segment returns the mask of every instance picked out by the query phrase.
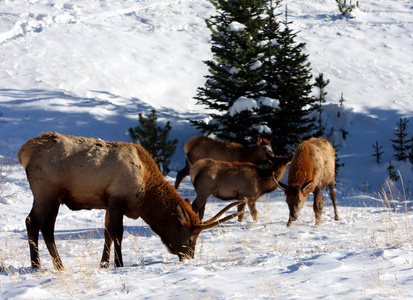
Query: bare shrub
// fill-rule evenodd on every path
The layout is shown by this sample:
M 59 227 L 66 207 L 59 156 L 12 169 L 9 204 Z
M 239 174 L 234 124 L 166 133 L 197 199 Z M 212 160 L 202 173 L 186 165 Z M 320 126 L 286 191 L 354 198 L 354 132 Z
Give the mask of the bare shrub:
M 0 194 L 2 190 L 2 186 L 7 182 L 7 177 L 12 173 L 14 166 L 14 164 L 10 158 L 11 157 L 1 157 L 0 160 Z

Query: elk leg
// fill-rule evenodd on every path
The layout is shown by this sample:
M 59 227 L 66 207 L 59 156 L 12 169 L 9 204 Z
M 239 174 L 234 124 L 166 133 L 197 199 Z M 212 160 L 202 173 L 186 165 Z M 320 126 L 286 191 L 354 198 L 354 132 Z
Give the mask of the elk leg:
M 123 210 L 115 205 L 110 207 L 108 211 L 109 215 L 109 233 L 113 239 L 114 243 L 114 261 L 115 267 L 123 267 L 123 261 L 122 257 L 121 246 L 123 235 Z
M 330 195 L 332 201 L 335 215 L 335 219 L 336 221 L 340 219 L 338 213 L 337 207 L 336 205 L 337 201 L 334 188 L 335 183 L 332 183 L 328 186 Z
M 109 233 L 109 223 L 110 225 L 109 219 L 109 215 L 108 210 L 106 210 L 105 219 L 105 240 L 103 252 L 100 265 L 103 268 L 108 268 L 109 266 L 110 255 L 111 247 L 113 240 L 111 237 L 111 235 Z
M 51 208 L 49 213 L 42 225 L 41 229 L 46 245 L 51 256 L 53 260 L 54 268 L 57 270 L 61 270 L 64 268 L 60 257 L 57 250 L 55 242 L 54 233 L 56 219 L 59 209 L 60 204 L 57 201 Z
M 245 210 L 246 202 L 248 202 L 248 198 L 246 201 L 237 206 L 238 213 L 239 212 L 244 212 L 238 216 L 238 221 L 241 222 L 243 221 L 245 214 Z
M 33 205 L 32 209 L 29 215 L 26 219 L 26 226 L 28 235 L 28 239 L 30 251 L 31 261 L 32 268 L 36 269 L 40 269 L 40 263 L 38 241 L 40 228 L 42 228 L 43 223 L 49 215 L 51 208 L 56 206 L 58 211 L 58 203 L 54 204 L 53 203 L 58 197 L 58 193 L 52 190 L 50 186 L 36 186 L 32 185 L 32 190 L 34 198 Z M 50 219 L 46 222 L 50 223 Z M 46 231 L 46 237 L 48 234 Z M 52 252 L 49 254 L 53 255 Z
M 321 222 L 321 217 L 324 204 L 324 199 L 320 188 L 317 187 L 314 192 L 314 202 L 313 207 L 315 214 L 316 222 L 315 220 L 315 225 L 319 225 Z
M 39 222 L 38 223 L 32 208 L 32 210 L 29 215 L 26 219 L 26 225 L 28 236 L 28 240 L 29 244 L 31 261 L 31 265 L 33 269 L 39 269 L 40 267 L 40 261 L 38 247 L 38 240 L 40 227 Z
M 195 200 L 193 201 L 192 206 L 192 210 L 196 213 L 198 214 L 200 220 L 204 219 L 203 218 L 206 205 L 207 199 L 209 195 L 205 197 L 202 197 L 202 195 L 198 195 L 197 193 L 197 196 Z
M 290 227 L 293 221 L 296 221 L 298 217 L 298 207 L 294 203 L 290 203 L 286 202 L 288 203 L 289 211 L 289 219 L 287 223 L 287 227 Z
M 291 216 L 289 216 L 289 219 L 287 223 L 287 227 L 290 227 L 292 223 L 292 221 L 293 221 Z
M 258 212 L 256 208 L 256 199 L 252 198 L 248 199 L 247 198 L 247 202 L 250 213 L 254 221 L 257 221 L 258 217 Z
M 184 168 L 177 173 L 175 184 L 175 188 L 178 189 L 180 184 L 184 178 L 190 174 L 190 168 L 188 162 L 188 160 L 186 160 L 186 164 Z

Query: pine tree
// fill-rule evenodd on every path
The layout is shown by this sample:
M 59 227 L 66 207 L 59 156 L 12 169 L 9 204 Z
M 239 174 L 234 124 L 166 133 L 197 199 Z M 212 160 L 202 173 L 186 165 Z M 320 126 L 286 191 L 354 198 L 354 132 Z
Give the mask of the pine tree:
M 400 177 L 398 176 L 396 170 L 395 172 L 395 168 L 391 163 L 390 161 L 389 163 L 389 167 L 387 168 L 389 176 L 389 178 L 390 178 L 392 182 L 397 182 Z
M 344 163 L 340 163 L 340 159 L 338 154 L 339 150 L 338 146 L 333 142 L 333 147 L 335 150 L 335 157 L 336 155 L 335 164 L 335 171 L 336 177 L 339 172 L 340 168 L 345 166 L 345 164 Z
M 374 144 L 372 145 L 374 149 L 374 153 L 371 155 L 376 158 L 377 165 L 378 164 L 380 164 L 381 156 L 381 155 L 385 152 L 380 150 L 384 147 L 383 146 L 379 146 L 378 142 L 377 140 L 375 146 Z
M 169 121 L 166 124 L 164 128 L 157 126 L 157 121 L 156 110 L 152 108 L 151 114 L 147 118 L 140 114 L 139 115 L 139 121 L 140 125 L 128 130 L 131 138 L 133 142 L 138 143 L 152 155 L 160 170 L 165 174 L 169 172 L 170 159 L 175 151 L 178 140 L 168 140 L 169 133 L 172 128 Z
M 326 98 L 327 92 L 325 92 L 325 87 L 329 84 L 330 80 L 324 80 L 324 76 L 321 72 L 318 77 L 315 78 L 315 82 L 314 86 L 319 89 L 318 90 L 318 94 L 316 98 L 317 103 L 315 106 L 316 111 L 317 109 L 318 117 L 318 130 L 316 134 L 314 135 L 319 136 L 325 135 L 324 134 L 324 129 L 322 125 L 322 105 L 326 102 Z
M 312 88 L 310 81 L 312 77 L 311 73 L 310 64 L 307 60 L 309 56 L 302 52 L 305 43 L 295 43 L 297 35 L 290 27 L 291 23 L 287 18 L 287 10 L 284 19 L 281 23 L 282 28 L 279 30 L 278 41 L 278 50 L 271 59 L 276 63 L 276 67 L 273 71 L 276 75 L 277 80 L 270 91 L 266 94 L 280 101 L 280 111 L 276 120 L 277 123 L 272 123 L 270 127 L 273 131 L 272 145 L 275 152 L 282 155 L 290 154 L 291 150 L 295 148 L 299 141 L 307 139 L 311 133 L 315 128 L 314 123 L 314 119 L 308 116 L 314 109 L 314 98 L 310 96 Z
M 409 160 L 412 165 L 413 163 L 413 139 L 411 139 L 410 151 L 409 156 Z
M 391 139 L 392 143 L 393 143 L 392 146 L 394 150 L 395 151 L 394 156 L 398 161 L 406 161 L 409 155 L 409 151 L 412 147 L 410 143 L 411 139 L 408 139 L 407 127 L 407 123 L 410 121 L 405 118 L 404 119 L 400 119 L 396 124 L 395 133 L 395 139 Z
M 343 98 L 343 93 L 341 93 L 341 96 L 339 100 L 340 107 L 343 107 L 343 105 L 345 101 L 344 96 Z
M 264 135 L 261 128 L 271 130 L 273 147 L 278 154 L 287 154 L 298 144 L 299 140 L 307 137 L 314 128 L 313 119 L 308 118 L 315 100 L 310 95 L 312 87 L 310 83 L 311 77 L 307 56 L 302 51 L 305 43 L 295 43 L 296 35 L 289 27 L 292 22 L 277 20 L 280 1 L 260 0 L 216 0 L 212 2 L 216 7 L 218 14 L 206 21 L 211 32 L 213 59 L 205 62 L 209 68 L 209 74 L 204 87 L 200 87 L 196 97 L 197 103 L 215 111 L 207 115 L 211 121 L 199 120 L 191 120 L 191 123 L 207 135 L 212 134 L 221 139 L 238 142 L 245 144 L 260 131 Z M 255 108 L 236 113 L 229 113 L 235 102 L 243 96 L 257 103 Z
M 196 99 L 198 104 L 206 105 L 210 109 L 217 111 L 208 115 L 214 122 L 191 120 L 193 124 L 207 134 L 213 133 L 219 138 L 226 140 L 236 141 L 244 144 L 253 134 L 249 132 L 257 120 L 252 111 L 248 110 L 236 115 L 231 116 L 228 111 L 235 101 L 241 97 L 257 99 L 262 95 L 263 79 L 261 64 L 263 46 L 259 37 L 259 32 L 263 25 L 262 16 L 266 0 L 216 0 L 211 2 L 217 7 L 218 15 L 214 16 L 207 20 L 207 24 L 212 33 L 211 38 L 214 59 L 205 62 L 209 69 L 210 74 L 206 76 L 206 82 L 204 87 L 198 88 Z

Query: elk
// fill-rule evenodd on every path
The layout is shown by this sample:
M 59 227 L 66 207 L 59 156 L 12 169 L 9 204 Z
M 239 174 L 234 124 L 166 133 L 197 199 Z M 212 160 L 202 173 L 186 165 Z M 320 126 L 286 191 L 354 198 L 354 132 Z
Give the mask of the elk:
M 209 158 L 220 161 L 235 162 L 233 161 L 244 162 L 250 162 L 258 164 L 266 160 L 266 154 L 268 153 L 272 154 L 271 142 L 257 134 L 257 141 L 255 146 L 249 147 L 245 147 L 239 143 L 231 142 L 225 142 L 203 136 L 196 136 L 188 140 L 184 145 L 184 151 L 186 155 L 186 164 L 184 168 L 177 173 L 175 184 L 175 188 L 178 189 L 180 184 L 185 177 L 190 174 L 190 167 L 199 160 L 205 158 Z
M 279 156 L 274 156 L 266 155 L 269 161 L 270 167 L 262 167 L 252 163 L 232 162 L 224 162 L 206 158 L 198 161 L 191 167 L 190 172 L 191 179 L 196 192 L 196 198 L 192 204 L 192 208 L 199 216 L 202 221 L 207 200 L 210 195 L 222 200 L 229 200 L 234 199 L 246 201 L 238 207 L 238 211 L 243 213 L 237 217 L 242 221 L 244 216 L 245 205 L 248 204 L 250 214 L 255 222 L 257 218 L 256 202 L 262 194 L 268 193 L 278 188 L 277 181 L 281 180 L 286 170 L 286 166 L 290 162 L 291 158 L 286 158 Z
M 324 138 L 312 138 L 301 143 L 297 148 L 292 159 L 288 174 L 288 186 L 279 182 L 280 188 L 284 190 L 286 197 L 286 201 L 289 207 L 290 214 L 287 226 L 291 226 L 292 221 L 295 221 L 309 194 L 313 192 L 314 198 L 313 210 L 315 214 L 315 224 L 319 225 L 321 221 L 321 217 L 324 204 L 324 199 L 322 193 L 322 189 L 328 187 L 331 199 L 333 204 L 335 216 L 335 220 L 339 220 L 336 204 L 337 202 L 334 189 L 335 183 L 335 151 L 332 145 Z
M 37 137 L 28 140 L 18 152 L 18 161 L 24 168 L 34 197 L 33 206 L 26 220 L 32 268 L 40 268 L 40 260 L 38 250 L 38 238 L 40 229 L 56 270 L 64 269 L 55 244 L 54 235 L 55 221 L 61 204 L 67 205 L 71 210 L 90 209 L 105 209 L 105 242 L 100 266 L 108 268 L 111 246 L 114 241 L 114 263 L 116 267 L 123 267 L 121 247 L 123 231 L 123 215 L 135 219 L 142 218 L 160 238 L 170 252 L 178 256 L 180 260 L 194 257 L 196 241 L 200 232 L 236 217 L 240 213 L 235 213 L 220 220 L 217 219 L 230 208 L 243 202 L 235 202 L 225 208 L 213 218 L 205 222 L 200 222 L 199 218 L 192 209 L 189 200 L 184 200 L 170 183 L 163 177 L 154 160 L 144 148 L 133 143 L 108 142 L 96 139 L 72 136 L 55 133 L 43 133 Z

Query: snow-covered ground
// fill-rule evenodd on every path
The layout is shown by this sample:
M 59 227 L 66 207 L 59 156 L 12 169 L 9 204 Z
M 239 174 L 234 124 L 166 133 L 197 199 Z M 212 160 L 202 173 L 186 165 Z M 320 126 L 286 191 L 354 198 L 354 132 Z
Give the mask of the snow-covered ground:
M 99 264 L 103 243 L 103 210 L 73 212 L 62 205 L 56 224 L 57 246 L 66 268 L 63 272 L 55 272 L 44 242 L 40 243 L 41 272 L 31 270 L 24 221 L 31 208 L 32 196 L 23 170 L 15 160 L 17 151 L 26 140 L 46 130 L 116 141 L 128 141 L 127 128 L 138 125 L 138 113 L 146 113 L 156 107 L 160 122 L 170 120 L 172 127 L 171 138 L 179 138 L 178 147 L 171 168 L 177 170 L 184 166 L 183 143 L 198 132 L 188 124 L 187 118 L 203 117 L 205 109 L 195 104 L 196 87 L 203 86 L 207 69 L 202 61 L 211 58 L 209 33 L 203 20 L 215 12 L 208 0 L 134 0 L 78 1 L 44 0 L 18 1 L 5 0 L 0 2 L 0 159 L 9 155 L 16 164 L 5 182 L 0 182 L 0 264 L 4 267 L 0 274 L 0 299 L 97 298 L 196 299 L 201 298 L 224 299 L 255 298 L 260 299 L 313 299 L 317 298 L 406 299 L 413 298 L 413 264 L 412 165 L 394 162 L 391 142 L 396 122 L 405 117 L 411 120 L 413 109 L 412 85 L 413 81 L 413 3 L 409 0 L 363 0 L 353 19 L 341 18 L 335 0 L 288 0 L 288 17 L 294 29 L 299 30 L 298 40 L 305 42 L 314 77 L 321 73 L 330 80 L 323 120 L 327 127 L 327 138 L 341 146 L 338 153 L 342 166 L 337 177 L 338 208 L 341 220 L 335 222 L 328 194 L 321 226 L 315 227 L 311 197 L 307 202 L 297 221 L 287 229 L 288 208 L 281 190 L 262 197 L 258 202 L 259 220 L 254 223 L 249 215 L 241 224 L 234 220 L 200 234 L 194 260 L 182 263 L 165 249 L 160 240 L 142 220 L 135 221 L 126 218 L 123 250 L 125 268 L 100 269 Z M 402 177 L 394 187 L 387 181 L 389 160 Z M 228 203 L 211 198 L 206 209 L 206 217 L 210 216 Z M 193 201 L 195 195 L 188 177 L 178 191 Z M 372 145 L 377 141 L 384 148 L 381 165 L 375 164 Z M 338 104 L 342 93 L 345 99 L 343 107 Z M 172 171 L 168 177 L 173 182 L 176 173 Z M 349 132 L 344 140 L 342 130 Z

